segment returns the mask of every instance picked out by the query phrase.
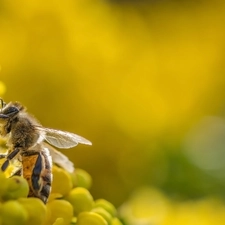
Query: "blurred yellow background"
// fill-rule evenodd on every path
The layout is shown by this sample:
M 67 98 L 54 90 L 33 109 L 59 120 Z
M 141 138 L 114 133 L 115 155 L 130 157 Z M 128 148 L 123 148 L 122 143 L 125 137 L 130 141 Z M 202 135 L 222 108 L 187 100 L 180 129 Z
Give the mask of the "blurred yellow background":
M 70 157 L 77 167 L 87 170 L 93 178 L 93 186 L 91 190 L 95 198 L 104 197 L 119 206 L 132 199 L 132 193 L 142 186 L 153 187 L 166 194 L 169 198 L 179 200 L 190 200 L 210 196 L 216 196 L 223 200 L 225 187 L 225 121 L 225 69 L 224 65 L 225 57 L 225 1 L 140 1 L 66 0 L 61 2 L 36 0 L 28 1 L 20 0 L 10 1 L 2 0 L 0 7 L 0 82 L 1 95 L 6 102 L 19 101 L 27 107 L 29 112 L 35 115 L 43 126 L 74 132 L 92 141 L 93 146 L 80 146 L 71 150 L 61 150 Z M 140 223 L 129 221 L 125 212 L 123 221 L 135 224 Z M 160 222 L 153 224 L 164 224 Z

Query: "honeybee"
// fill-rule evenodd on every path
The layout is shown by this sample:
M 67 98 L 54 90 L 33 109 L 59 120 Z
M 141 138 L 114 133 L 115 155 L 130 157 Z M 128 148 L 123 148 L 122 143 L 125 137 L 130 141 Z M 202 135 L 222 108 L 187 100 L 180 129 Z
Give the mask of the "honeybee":
M 90 141 L 78 135 L 68 132 L 43 127 L 34 117 L 27 113 L 25 107 L 18 102 L 11 102 L 7 104 L 0 98 L 0 104 L 1 108 L 0 113 L 0 135 L 7 138 L 8 154 L 4 156 L 5 160 L 1 167 L 1 171 L 5 171 L 13 160 L 20 160 L 22 167 L 15 173 L 22 175 L 28 181 L 29 187 L 29 192 L 28 197 L 36 197 L 40 199 L 46 204 L 51 190 L 52 176 L 52 161 L 70 172 L 74 171 L 73 163 L 64 155 L 51 146 L 59 148 L 71 148 L 75 146 L 79 143 L 89 145 L 93 144 Z

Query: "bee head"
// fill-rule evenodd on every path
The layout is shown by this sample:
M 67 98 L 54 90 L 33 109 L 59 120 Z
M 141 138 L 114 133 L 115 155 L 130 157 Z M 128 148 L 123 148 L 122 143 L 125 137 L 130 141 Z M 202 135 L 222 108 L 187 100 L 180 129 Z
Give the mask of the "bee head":
M 13 119 L 23 108 L 20 104 L 16 102 L 17 103 L 10 103 L 6 104 L 2 99 L 0 99 L 0 103 L 2 108 L 1 107 L 0 116 L 0 121 L 4 120 Z
M 0 107 L 1 105 L 0 114 L 0 136 L 4 136 L 10 132 L 11 130 L 12 125 L 17 121 L 17 117 L 20 111 L 24 109 L 22 105 L 20 103 L 16 102 L 12 103 L 13 102 L 7 103 L 9 104 L 4 103 L 2 99 L 0 99 Z

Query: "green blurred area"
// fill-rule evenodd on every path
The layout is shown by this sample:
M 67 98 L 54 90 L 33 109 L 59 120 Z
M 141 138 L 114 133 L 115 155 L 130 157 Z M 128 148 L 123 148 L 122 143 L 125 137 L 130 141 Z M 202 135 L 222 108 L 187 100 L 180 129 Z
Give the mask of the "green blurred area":
M 92 192 L 95 198 L 105 198 L 118 206 L 127 200 L 133 191 L 142 186 L 154 186 L 173 198 L 182 200 L 214 195 L 224 198 L 225 180 L 225 144 L 223 140 L 225 135 L 224 123 L 225 89 L 224 65 L 225 27 L 225 3 L 221 1 L 151 1 L 140 4 L 125 3 L 113 5 L 113 1 L 67 0 L 62 2 L 48 1 L 3 1 L 0 5 L 0 63 L 1 67 L 0 78 L 6 88 L 5 94 L 1 94 L 5 101 L 19 101 L 25 105 L 30 113 L 36 116 L 43 126 L 74 132 L 92 141 L 93 146 L 80 146 L 71 150 L 61 151 L 70 157 L 77 167 L 87 170 L 93 178 Z M 1 90 L 5 87 L 0 83 Z

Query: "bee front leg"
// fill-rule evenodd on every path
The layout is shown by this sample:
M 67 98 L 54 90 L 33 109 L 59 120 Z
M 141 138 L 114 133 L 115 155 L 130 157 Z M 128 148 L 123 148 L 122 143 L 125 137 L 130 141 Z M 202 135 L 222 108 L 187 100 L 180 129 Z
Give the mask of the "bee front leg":
M 3 172 L 7 169 L 11 160 L 20 152 L 20 148 L 15 148 L 14 150 L 7 155 L 6 160 L 3 164 L 2 163 L 1 169 Z

